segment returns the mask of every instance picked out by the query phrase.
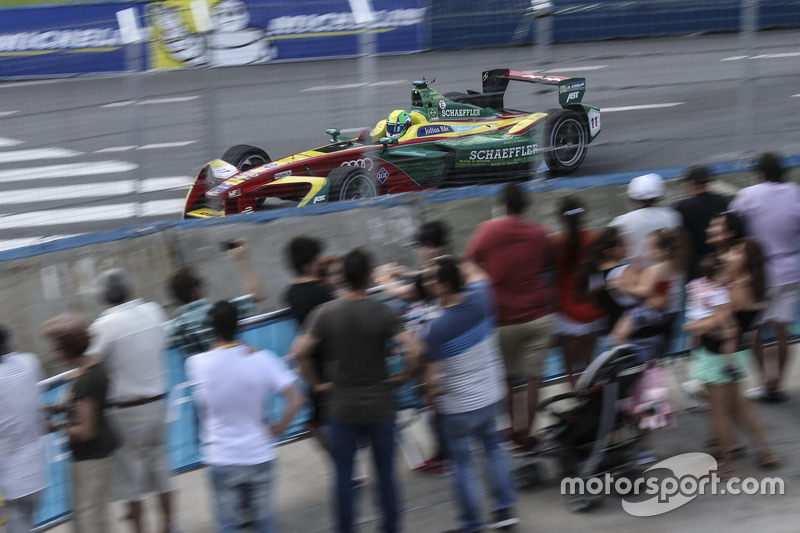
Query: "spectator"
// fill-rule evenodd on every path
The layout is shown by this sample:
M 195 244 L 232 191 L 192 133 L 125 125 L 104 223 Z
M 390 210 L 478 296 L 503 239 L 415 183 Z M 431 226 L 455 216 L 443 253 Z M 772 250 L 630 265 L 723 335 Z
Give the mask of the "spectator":
M 287 290 L 284 297 L 289 307 L 289 312 L 298 323 L 302 331 L 306 324 L 306 319 L 310 312 L 318 306 L 333 299 L 330 290 L 317 275 L 319 256 L 322 248 L 319 241 L 310 237 L 300 236 L 291 240 L 286 250 L 289 261 L 297 276 Z M 329 443 L 324 430 L 324 419 L 322 411 L 323 397 L 319 394 L 309 391 L 309 397 L 311 409 L 308 426 L 310 431 L 325 450 L 330 451 Z M 328 374 L 325 370 L 321 349 L 317 348 L 309 356 L 316 375 L 323 379 Z
M 626 242 L 629 255 L 629 262 L 635 259 L 644 257 L 646 250 L 646 238 L 653 232 L 659 229 L 678 227 L 681 223 L 681 216 L 674 210 L 667 207 L 657 207 L 657 202 L 665 194 L 665 187 L 663 179 L 659 174 L 651 173 L 634 178 L 629 184 L 627 190 L 628 197 L 636 204 L 635 208 L 627 213 L 616 217 L 609 225 L 618 228 Z
M 705 384 L 710 400 L 713 429 L 718 441 L 722 462 L 718 469 L 722 475 L 733 476 L 731 464 L 732 452 L 736 449 L 733 431 L 736 424 L 750 434 L 759 449 L 757 460 L 758 465 L 764 467 L 776 464 L 780 460 L 772 451 L 764 436 L 763 430 L 755 414 L 744 400 L 739 384 L 746 376 L 748 353 L 747 338 L 755 328 L 757 317 L 763 307 L 766 289 L 763 254 L 757 240 L 744 239 L 723 256 L 732 280 L 730 284 L 730 304 L 722 306 L 709 318 L 692 323 L 687 328 L 693 333 L 701 335 L 701 346 L 692 350 L 692 376 Z M 733 340 L 736 347 L 734 372 L 726 371 L 726 359 L 720 355 L 723 343 L 713 333 L 719 330 L 728 332 L 727 339 Z M 729 322 L 735 323 L 737 327 L 727 328 Z
M 716 215 L 712 218 L 706 231 L 706 244 L 718 257 L 725 253 L 736 243 L 745 237 L 744 225 L 741 218 L 735 213 L 731 211 L 727 211 Z
M 505 186 L 502 197 L 507 216 L 485 222 L 477 228 L 468 245 L 465 256 L 486 272 L 493 286 L 498 312 L 499 339 L 506 367 L 508 382 L 508 409 L 510 417 L 512 439 L 520 446 L 531 447 L 535 444 L 530 437 L 539 397 L 539 384 L 548 350 L 552 322 L 551 289 L 542 276 L 552 265 L 552 251 L 545 227 L 525 221 L 522 216 L 527 206 L 526 198 L 518 185 L 512 183 Z M 521 423 L 515 413 L 514 380 L 525 380 L 527 395 L 525 406 L 527 411 Z
M 338 255 L 328 255 L 320 258 L 317 268 L 317 276 L 333 295 L 337 296 L 347 290 L 347 285 L 343 278 L 342 269 L 343 257 Z
M 169 344 L 180 347 L 185 357 L 197 353 L 205 352 L 209 349 L 214 336 L 207 321 L 212 304 L 204 298 L 205 288 L 202 280 L 191 267 L 183 267 L 176 271 L 170 278 L 169 286 L 171 294 L 182 305 L 175 311 L 175 317 L 165 324 Z M 264 299 L 262 286 L 249 258 L 248 246 L 244 238 L 224 244 L 237 271 L 246 294 L 229 301 L 237 306 L 238 314 L 243 317 L 252 314 L 252 305 Z
M 395 533 L 400 530 L 399 496 L 394 473 L 395 421 L 392 387 L 404 381 L 415 368 L 420 349 L 414 338 L 406 331 L 397 315 L 386 305 L 369 299 L 366 292 L 371 282 L 371 267 L 369 255 L 357 248 L 344 257 L 344 275 L 349 288 L 339 299 L 318 306 L 308 318 L 309 324 L 306 331 L 297 341 L 294 354 L 308 377 L 309 386 L 316 392 L 332 391 L 329 405 L 330 439 L 336 470 L 335 492 L 337 533 L 352 533 L 354 525 L 354 509 L 352 475 L 354 457 L 359 441 L 366 438 L 370 440 L 379 481 L 379 500 L 383 511 L 382 532 Z M 387 343 L 393 337 L 404 347 L 406 356 L 405 373 L 390 379 L 387 374 Z M 333 369 L 329 382 L 321 382 L 309 360 L 309 356 L 317 346 L 322 346 L 324 362 Z
M 69 444 L 72 455 L 72 495 L 75 530 L 81 533 L 105 533 L 112 530 L 108 514 L 108 494 L 112 456 L 118 442 L 108 422 L 106 415 L 108 380 L 103 363 L 84 355 L 90 341 L 87 321 L 80 315 L 68 313 L 56 317 L 46 322 L 44 331 L 61 361 L 77 372 L 72 383 L 66 404 L 53 410 L 67 413 L 67 421 L 49 424 L 52 431 L 65 431 L 69 438 Z
M 450 247 L 448 226 L 441 220 L 433 220 L 422 224 L 416 238 L 415 252 L 417 264 L 414 270 L 393 263 L 379 267 L 375 272 L 385 294 L 407 303 L 402 314 L 407 326 L 416 333 L 426 327 L 440 312 L 437 300 L 431 290 L 435 279 L 435 258 L 448 254 Z M 425 474 L 440 475 L 448 472 L 450 458 L 447 448 L 444 444 L 440 417 L 434 404 L 429 420 L 436 441 L 434 453 L 417 467 L 418 471 Z
M 641 304 L 626 312 L 616 324 L 611 333 L 612 339 L 616 345 L 627 344 L 632 337 L 645 338 L 653 338 L 663 335 L 671 325 L 674 317 L 671 311 L 680 294 L 682 278 L 685 272 L 687 246 L 682 237 L 682 228 L 658 229 L 648 237 L 648 253 L 647 260 L 650 265 L 634 278 L 620 278 L 620 282 L 612 284 L 628 295 L 641 300 Z M 660 356 L 663 347 L 656 343 L 653 350 L 647 350 L 642 346 L 640 356 L 646 360 Z
M 798 245 L 800 233 L 800 186 L 794 183 L 785 183 L 783 170 L 778 155 L 766 153 L 759 158 L 757 169 L 761 179 L 761 183 L 742 189 L 733 200 L 731 208 L 742 217 L 750 235 L 758 240 L 763 248 L 766 259 L 767 298 L 769 303 L 764 315 L 764 322 L 773 324 L 777 339 L 777 358 L 766 357 L 759 335 L 754 349 L 764 388 L 750 393 L 757 398 L 771 402 L 783 402 L 786 398 L 782 388 L 788 364 L 788 326 L 796 319 L 797 305 L 800 298 L 800 252 Z
M 459 512 L 460 532 L 481 532 L 485 524 L 481 518 L 480 483 L 470 449 L 473 442 L 479 443 L 485 453 L 493 497 L 492 518 L 489 527 L 493 529 L 509 528 L 519 523 L 513 509 L 515 494 L 509 462 L 505 451 L 500 447 L 496 423 L 498 408 L 505 395 L 505 373 L 495 330 L 495 314 L 490 285 L 485 279 L 477 280 L 465 288 L 463 275 L 456 260 L 449 258 L 437 259 L 436 280 L 433 290 L 440 299 L 444 312 L 431 322 L 425 338 L 427 353 L 426 383 L 441 418 L 445 441 L 452 454 L 454 468 L 453 485 Z
M 597 333 L 602 326 L 601 321 L 605 315 L 604 311 L 587 299 L 587 276 L 582 275 L 590 260 L 590 251 L 594 238 L 592 230 L 582 227 L 585 210 L 578 198 L 570 195 L 563 198 L 560 203 L 559 210 L 560 219 L 565 231 L 552 236 L 556 260 L 556 281 L 558 289 L 559 309 L 553 333 L 559 340 L 570 384 L 574 389 L 576 381 L 575 374 L 588 366 L 595 348 Z
M 629 296 L 616 287 L 634 282 L 639 273 L 626 262 L 627 252 L 625 242 L 617 228 L 607 226 L 598 236 L 591 249 L 592 258 L 588 268 L 588 286 L 590 298 L 596 301 L 598 305 L 606 312 L 607 317 L 601 341 L 601 346 L 603 351 L 611 347 L 608 336 L 625 312 L 635 307 L 640 303 L 639 299 Z
M 32 529 L 34 512 L 41 491 L 45 488 L 44 469 L 45 461 L 43 444 L 41 439 L 43 424 L 38 405 L 39 381 L 44 377 L 37 355 L 11 351 L 9 331 L 0 325 L 0 483 L 0 497 L 5 498 L 6 533 L 29 533 Z
M 218 528 L 221 533 L 232 533 L 238 530 L 243 517 L 238 516 L 240 491 L 245 486 L 250 496 L 254 529 L 260 533 L 271 533 L 277 531 L 273 515 L 272 488 L 275 479 L 274 462 L 277 456 L 274 438 L 284 433 L 302 404 L 302 399 L 295 386 L 295 377 L 274 353 L 264 350 L 257 351 L 236 341 L 237 325 L 237 310 L 230 302 L 220 301 L 212 306 L 211 321 L 217 341 L 212 350 L 189 357 L 186 362 L 186 372 L 193 386 L 193 396 L 201 423 L 202 456 L 204 464 L 208 465 L 214 493 L 214 502 Z M 264 413 L 265 404 L 276 392 L 288 397 L 288 406 L 277 423 L 268 420 Z
M 103 360 L 109 378 L 108 403 L 111 426 L 121 440 L 121 447 L 115 452 L 112 470 L 112 493 L 115 498 L 128 503 L 128 516 L 136 532 L 141 533 L 146 530 L 143 521 L 143 499 L 150 491 L 159 493 L 165 533 L 175 531 L 177 527 L 173 522 L 172 495 L 165 445 L 165 424 L 167 384 L 163 361 L 163 353 L 166 347 L 163 326 L 166 318 L 164 311 L 158 304 L 133 298 L 131 278 L 123 269 L 112 269 L 101 273 L 99 280 L 102 301 L 110 306 L 90 326 L 91 342 L 86 354 Z
M 682 224 L 686 231 L 691 243 L 692 253 L 689 269 L 689 280 L 698 278 L 697 267 L 700 260 L 712 252 L 712 248 L 706 243 L 706 231 L 710 222 L 717 214 L 726 211 L 730 199 L 708 191 L 708 184 L 712 180 L 706 167 L 695 166 L 690 169 L 682 180 L 688 197 L 676 203 L 675 209 L 681 216 Z

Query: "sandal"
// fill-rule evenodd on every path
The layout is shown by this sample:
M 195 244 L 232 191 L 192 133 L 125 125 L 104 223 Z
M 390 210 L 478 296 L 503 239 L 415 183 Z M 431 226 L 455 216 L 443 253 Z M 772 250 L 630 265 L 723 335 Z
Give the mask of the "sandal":
M 719 462 L 716 471 L 716 476 L 720 479 L 725 480 L 729 480 L 735 477 L 738 477 L 738 470 L 729 463 Z
M 759 456 L 757 464 L 760 468 L 769 468 L 775 466 L 780 463 L 780 458 L 775 453 L 769 452 Z

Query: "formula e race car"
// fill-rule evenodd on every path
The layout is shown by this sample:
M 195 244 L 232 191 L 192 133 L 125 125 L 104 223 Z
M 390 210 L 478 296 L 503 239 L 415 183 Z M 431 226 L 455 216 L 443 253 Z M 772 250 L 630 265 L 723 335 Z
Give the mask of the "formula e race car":
M 246 145 L 232 146 L 221 158 L 210 162 L 202 168 L 186 197 L 183 217 L 206 218 L 254 212 L 269 198 L 279 198 L 298 206 L 371 197 L 385 194 L 490 182 L 527 179 L 544 160 L 551 174 L 565 174 L 576 170 L 585 158 L 588 146 L 599 134 L 601 127 L 599 108 L 582 103 L 586 87 L 585 78 L 569 78 L 499 69 L 483 72 L 483 90 L 440 94 L 431 88 L 427 80 L 413 82 L 410 111 L 396 110 L 371 131 L 365 130 L 356 138 L 344 138 L 337 129 L 327 129 L 331 139 L 328 145 L 275 160 L 260 148 Z M 531 113 L 504 108 L 504 95 L 510 80 L 557 85 L 560 108 Z

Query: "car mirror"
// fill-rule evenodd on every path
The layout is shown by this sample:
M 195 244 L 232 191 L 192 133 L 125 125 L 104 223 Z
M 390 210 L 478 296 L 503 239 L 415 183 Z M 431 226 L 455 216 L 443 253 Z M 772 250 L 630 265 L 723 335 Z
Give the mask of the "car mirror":
M 338 142 L 338 138 L 340 134 L 340 130 L 335 128 L 330 128 L 326 130 L 326 134 L 330 135 L 331 137 L 331 142 L 336 143 L 334 142 Z
M 385 151 L 388 147 L 388 145 L 393 144 L 397 144 L 398 142 L 398 138 L 396 137 L 382 137 L 379 142 L 383 145 Z

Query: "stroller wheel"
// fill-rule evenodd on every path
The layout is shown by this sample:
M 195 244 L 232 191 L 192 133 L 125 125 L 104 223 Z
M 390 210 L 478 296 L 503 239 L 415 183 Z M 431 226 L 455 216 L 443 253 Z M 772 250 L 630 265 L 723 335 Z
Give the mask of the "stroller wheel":
M 572 495 L 567 498 L 567 507 L 571 512 L 576 513 L 586 512 L 595 507 L 599 504 L 599 497 L 584 495 Z
M 522 466 L 516 470 L 515 475 L 518 490 L 530 490 L 540 486 L 543 480 L 543 476 L 539 465 L 535 463 L 530 463 Z

